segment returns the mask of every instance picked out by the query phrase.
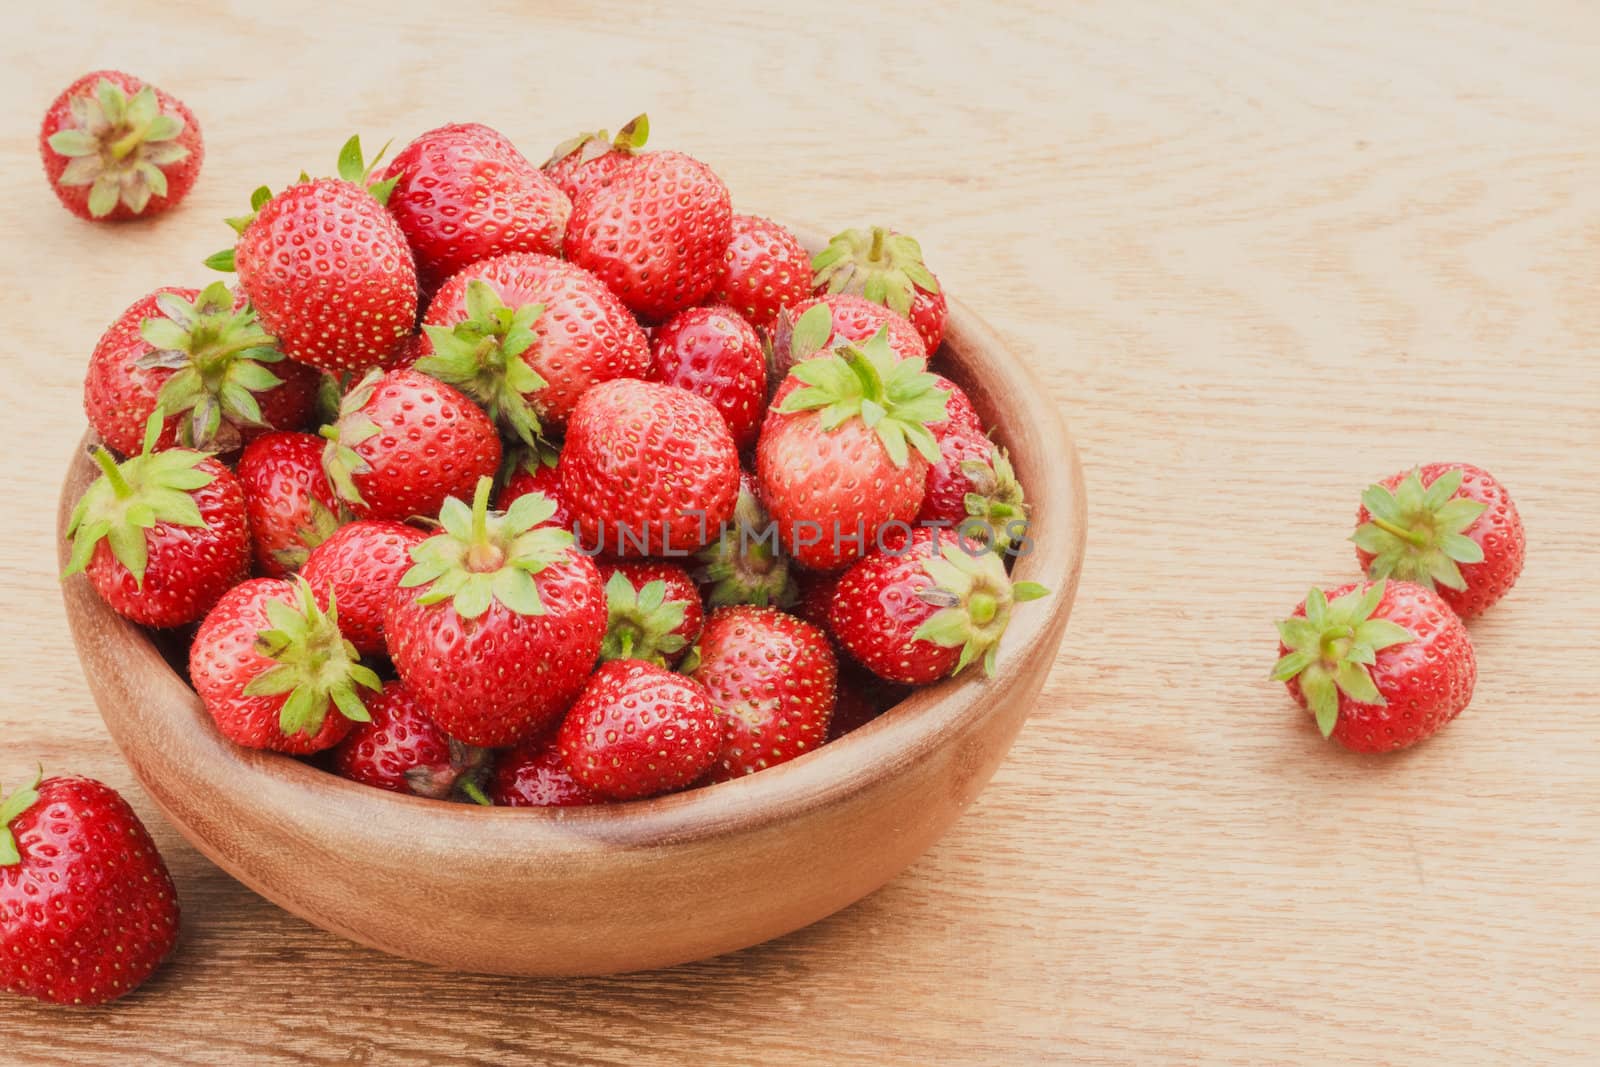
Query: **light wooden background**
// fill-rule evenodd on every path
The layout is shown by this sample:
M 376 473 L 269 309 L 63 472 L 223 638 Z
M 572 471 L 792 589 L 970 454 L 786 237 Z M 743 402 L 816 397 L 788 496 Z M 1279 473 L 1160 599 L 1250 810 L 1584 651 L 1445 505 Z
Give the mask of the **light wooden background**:
M 13 782 L 39 761 L 129 788 L 172 864 L 186 910 L 182 949 L 151 985 L 117 1008 L 73 1015 L 8 1000 L 0 1009 L 0 1061 L 86 1065 L 125 1058 L 200 1065 L 277 1058 L 327 1064 L 577 1062 L 1592 1063 L 1600 1053 L 1600 734 L 1594 549 L 1600 523 L 1600 9 L 1591 4 L 1024 3 L 656 4 L 206 4 L 27 4 L 0 39 L 0 221 L 0 406 L 5 422 L 0 777 Z M 347 132 L 404 139 L 445 120 L 485 120 L 537 155 L 574 130 L 620 121 L 648 107 L 658 142 L 698 154 L 728 179 L 738 206 L 825 228 L 882 219 L 919 234 L 939 275 L 1041 369 L 1081 445 L 1091 490 L 1090 555 L 1073 624 L 1034 720 L 982 800 L 921 863 L 861 905 L 778 943 L 670 972 L 566 983 L 449 975 L 350 946 L 276 910 L 210 867 L 153 813 L 101 729 L 70 647 L 53 576 L 52 497 L 82 423 L 78 382 L 94 339 L 121 307 L 158 283 L 195 283 L 251 187 L 330 167 Z M 1437 458 L 1477 461 L 1510 485 L 1530 529 L 1530 563 L 1513 597 L 1474 630 L 1482 673 L 1474 705 L 1438 739 L 1400 758 L 1354 759 L 1322 744 L 1265 676 L 1275 652 L 1271 623 L 1314 583 L 1352 576 L 1347 531 L 1362 485 L 1392 470 Z M 96 229 L 60 213 L 39 176 L 34 122 L 74 75 L 104 64 L 129 68 L 182 95 L 204 122 L 209 160 L 191 200 L 158 224 Z

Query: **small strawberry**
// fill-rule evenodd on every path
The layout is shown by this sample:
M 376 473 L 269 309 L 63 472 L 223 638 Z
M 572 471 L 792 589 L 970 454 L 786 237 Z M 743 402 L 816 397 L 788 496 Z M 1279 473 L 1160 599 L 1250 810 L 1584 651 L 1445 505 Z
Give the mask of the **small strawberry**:
M 1403 748 L 1428 738 L 1457 716 L 1470 702 L 1476 678 L 1475 656 L 1464 625 L 1436 593 L 1411 582 L 1381 582 L 1344 585 L 1325 594 L 1315 587 L 1289 618 L 1278 622 L 1281 648 L 1271 677 L 1285 683 L 1298 704 L 1312 711 L 1322 734 L 1357 752 L 1377 752 Z
M 256 568 L 263 576 L 283 578 L 295 572 L 305 563 L 310 550 L 325 541 L 341 524 L 341 504 L 321 465 L 325 441 L 316 434 L 273 432 L 254 439 L 240 456 L 237 472 L 244 494 Z
M 364 701 L 371 721 L 355 724 L 343 740 L 332 750 L 330 764 L 334 773 L 352 781 L 382 789 L 445 800 L 457 792 L 479 803 L 488 803 L 478 782 L 487 768 L 488 751 L 467 746 L 445 735 L 402 682 L 392 681 L 384 684 L 381 692 Z
M 84 220 L 109 221 L 154 217 L 181 202 L 197 179 L 204 153 L 200 129 L 195 117 L 181 101 L 127 73 L 99 70 L 79 78 L 56 98 L 43 119 L 38 145 L 52 190 L 67 209 Z
M 142 984 L 171 952 L 179 934 L 179 904 L 168 869 L 140 818 L 117 792 L 101 782 L 81 777 L 54 777 L 36 781 L 0 801 L 0 988 L 51 1003 L 90 1006 L 112 1001 Z
M 489 782 L 488 796 L 493 805 L 512 807 L 556 807 L 581 806 L 603 802 L 602 798 L 579 783 L 563 763 L 556 741 L 556 732 L 552 730 L 518 746 L 499 756 Z
M 792 610 L 796 616 L 818 628 L 832 639 L 830 617 L 833 598 L 843 571 L 827 572 L 802 571 L 797 576 L 797 598 Z
M 487 511 L 492 479 L 480 479 L 470 507 L 451 497 L 440 510 L 440 532 L 411 550 L 414 563 L 389 601 L 384 627 L 395 668 L 433 718 L 449 735 L 469 744 L 491 747 L 515 744 L 554 723 L 580 691 L 599 654 L 605 630 L 605 593 L 594 563 L 572 548 L 573 534 L 544 524 L 554 507 L 537 493 L 519 498 L 505 514 Z
M 985 437 L 954 434 L 940 439 L 941 460 L 929 468 L 924 499 L 916 520 L 921 524 L 944 525 L 971 545 L 988 545 L 1003 553 L 1023 542 L 1027 532 L 1027 510 L 1024 494 L 1005 451 Z
M 108 451 L 95 445 L 91 452 L 104 473 L 79 498 L 65 531 L 74 544 L 63 577 L 84 571 L 97 593 L 119 614 L 150 627 L 175 627 L 196 621 L 249 571 L 251 543 L 243 491 L 236 476 L 206 453 L 186 449 L 153 450 L 163 424 L 158 410 L 147 423 L 144 452 L 117 465 Z
M 926 358 L 925 347 L 920 335 L 906 319 L 883 307 L 851 294 L 831 294 L 786 307 L 779 315 L 773 331 L 768 370 L 768 384 L 775 390 L 795 364 L 810 358 L 827 355 L 843 341 L 862 345 L 882 330 L 886 330 L 889 346 L 899 359 Z
M 383 628 L 387 604 L 411 564 L 410 550 L 427 539 L 427 534 L 416 527 L 385 520 L 361 520 L 341 527 L 311 551 L 300 572 L 322 604 L 338 603 L 340 630 L 362 656 L 387 656 L 387 645 Z
M 653 331 L 650 379 L 683 388 L 709 400 L 722 414 L 740 451 L 754 445 L 767 399 L 765 352 L 755 329 L 729 307 L 701 306 L 683 310 Z
M 610 181 L 577 197 L 565 239 L 566 258 L 596 274 L 630 309 L 646 320 L 659 321 L 702 300 L 716 281 L 731 234 L 731 210 L 728 189 L 706 165 L 678 152 L 651 152 L 615 174 Z
M 649 128 L 647 115 L 641 114 L 620 128 L 615 138 L 610 138 L 605 130 L 580 134 L 556 146 L 548 160 L 543 165 L 544 171 L 573 202 L 590 190 L 608 183 L 622 170 L 632 166 L 648 138 Z
M 538 448 L 519 450 L 510 457 L 502 485 L 495 499 L 495 510 L 507 511 L 516 500 L 531 493 L 541 493 L 556 506 L 546 524 L 568 530 L 572 529 L 572 519 L 562 498 L 559 451 L 544 442 Z
M 933 356 L 943 339 L 947 312 L 946 299 L 935 276 L 924 266 L 921 248 L 914 238 L 876 226 L 866 229 L 848 229 L 834 236 L 827 246 L 811 260 L 817 293 L 859 293 L 872 303 L 884 305 L 911 322 L 925 343 L 927 356 Z
M 595 383 L 623 377 L 645 377 L 651 364 L 646 336 L 626 308 L 594 276 L 575 266 L 544 255 L 512 254 L 470 266 L 447 281 L 427 308 L 417 369 L 455 386 L 485 406 L 496 422 L 530 446 L 543 429 L 559 428 L 569 417 L 580 396 Z
M 947 436 L 962 435 L 982 437 L 987 435 L 982 421 L 965 390 L 941 374 L 933 374 L 936 385 L 950 394 L 947 406 L 947 417 L 944 421 L 931 423 L 929 427 L 936 439 L 942 442 Z
M 775 609 L 739 606 L 719 609 L 711 615 L 689 664 L 691 677 L 702 684 L 723 725 L 723 738 L 717 761 L 710 774 L 710 781 L 725 781 L 783 763 L 823 744 L 836 703 L 837 661 L 827 638 L 816 627 Z
M 581 397 L 570 422 L 561 457 L 562 493 L 586 548 L 618 556 L 669 555 L 696 550 L 712 539 L 733 512 L 739 485 L 738 453 L 725 421 L 708 400 L 674 386 L 624 379 L 598 384 Z
M 655 561 L 602 564 L 599 569 L 607 593 L 607 630 L 600 656 L 601 660 L 639 659 L 665 666 L 677 663 L 700 633 L 705 618 L 698 591 L 688 572 L 676 564 Z
M 386 176 L 397 181 L 386 203 L 415 255 L 419 280 L 424 291 L 429 293 L 449 276 L 477 261 L 512 252 L 560 254 L 566 223 L 571 210 L 571 202 L 552 179 L 523 156 L 501 133 L 481 124 L 452 124 L 424 133 L 400 151 L 389 165 Z
M 399 521 L 436 514 L 446 498 L 469 496 L 480 477 L 495 475 L 503 455 L 500 440 L 490 419 L 471 400 L 452 387 L 415 370 L 379 371 L 373 368 L 342 399 L 338 421 L 321 431 L 326 440 L 323 466 L 340 497 L 358 517 Z
M 1370 578 L 1395 578 L 1432 588 L 1463 620 L 1476 617 L 1503 597 L 1516 582 L 1524 563 L 1526 540 L 1522 522 L 1507 490 L 1488 472 L 1469 464 L 1430 464 L 1410 471 L 1397 473 L 1364 491 L 1353 540 L 1362 566 Z
M 999 642 L 1008 625 L 1015 605 L 1048 594 L 1037 582 L 1012 582 L 999 555 L 987 551 L 973 557 L 959 547 L 952 536 L 922 527 L 894 551 L 877 552 L 856 563 L 839 581 L 830 610 L 831 630 L 842 646 L 860 663 L 885 680 L 910 685 L 929 684 L 945 676 L 957 674 L 981 658 L 986 675 L 993 673 Z
M 741 470 L 738 496 L 733 514 L 716 539 L 696 556 L 702 565 L 696 573 L 696 578 L 707 585 L 706 598 L 711 608 L 743 604 L 787 607 L 795 601 L 795 580 L 780 549 L 776 528 L 758 499 L 756 479 Z
M 558 743 L 563 763 L 581 785 L 606 799 L 621 800 L 644 798 L 683 788 L 700 779 L 716 760 L 721 742 L 721 725 L 702 685 L 656 665 L 635 660 L 617 660 L 602 665 L 593 675 L 560 725 Z
M 771 332 L 783 308 L 803 304 L 812 293 L 812 273 L 809 255 L 792 232 L 776 222 L 763 218 L 736 214 L 732 219 L 731 238 L 723 257 L 722 266 L 709 297 L 712 301 L 730 305 L 754 327 Z
M 339 630 L 337 605 L 331 601 L 324 612 L 305 581 L 263 578 L 242 582 L 222 598 L 201 623 L 189 650 L 191 683 L 222 734 L 240 746 L 302 755 L 330 748 L 345 737 L 354 723 L 371 720 L 356 686 L 378 691 L 382 685 L 376 674 L 360 662 L 356 649 Z

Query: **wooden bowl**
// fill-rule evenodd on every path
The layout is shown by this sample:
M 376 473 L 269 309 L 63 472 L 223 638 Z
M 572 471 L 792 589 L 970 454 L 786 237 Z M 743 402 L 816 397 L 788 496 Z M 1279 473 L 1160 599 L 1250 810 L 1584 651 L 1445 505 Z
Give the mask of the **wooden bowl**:
M 1052 595 L 1017 608 L 990 680 L 976 671 L 920 691 L 858 731 L 788 763 L 730 783 L 640 802 L 567 809 L 489 809 L 398 795 L 346 781 L 295 759 L 237 748 L 219 734 L 194 693 L 146 632 L 111 612 L 80 574 L 63 583 L 67 613 L 84 670 L 106 724 L 141 784 L 191 844 L 245 885 L 309 922 L 382 951 L 466 971 L 530 975 L 593 975 L 667 966 L 740 949 L 809 925 L 873 891 L 910 864 L 944 832 L 990 778 L 1036 701 L 1061 639 L 1076 591 L 1084 543 L 1085 498 L 1077 456 L 1050 394 L 975 315 L 952 300 L 941 369 L 968 390 L 975 404 L 995 425 L 1032 503 L 1033 551 L 1018 561 L 1015 575 L 1044 583 Z M 81 449 L 66 476 L 58 518 L 60 529 L 97 469 Z

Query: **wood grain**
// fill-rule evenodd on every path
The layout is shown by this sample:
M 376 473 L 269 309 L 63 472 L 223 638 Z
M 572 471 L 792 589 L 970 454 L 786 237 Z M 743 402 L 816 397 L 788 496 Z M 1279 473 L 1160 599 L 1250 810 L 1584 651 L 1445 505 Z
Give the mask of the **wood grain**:
M 8 1001 L 0 1018 L 3 1059 L 26 1063 L 294 1061 L 317 1063 L 702 1062 L 952 1063 L 1586 1063 L 1600 1044 L 1600 749 L 1593 548 L 1600 498 L 1591 468 L 1600 442 L 1600 14 L 1587 2 L 1386 4 L 930 3 L 476 5 L 471 19 L 412 5 L 142 3 L 113 19 L 83 2 L 34 5 L 13 17 L 0 47 L 0 80 L 13 114 L 0 143 L 0 317 L 7 343 L 0 386 L 21 447 L 9 454 L 0 555 L 7 585 L 0 777 L 13 781 L 38 759 L 132 788 L 83 687 L 59 605 L 49 516 L 65 453 L 82 430 L 78 393 L 84 358 L 106 321 L 156 281 L 194 282 L 249 188 L 323 166 L 352 128 L 381 140 L 463 117 L 496 124 L 534 153 L 574 131 L 651 110 L 658 141 L 692 150 L 725 175 L 740 205 L 824 227 L 885 218 L 919 234 L 939 275 L 1038 368 L 1083 448 L 1093 510 L 1088 563 L 1070 634 L 1035 715 L 985 794 L 927 858 L 863 903 L 780 942 L 704 964 L 628 978 L 548 982 L 456 977 L 352 947 L 263 903 L 183 845 L 138 790 L 131 795 L 171 860 L 187 910 L 183 947 L 155 981 L 118 1008 L 74 1016 Z M 1364 483 L 1435 457 L 1472 459 L 1508 483 L 1530 528 L 1530 561 L 1518 589 L 1473 630 L 1481 668 L 1475 704 L 1443 734 L 1408 756 L 1370 761 L 1328 750 L 1269 682 L 1273 619 L 1314 583 L 1353 573 L 1345 534 Z M 141 72 L 184 97 L 205 122 L 210 158 L 191 201 L 160 224 L 100 230 L 62 216 L 38 174 L 33 118 L 79 72 L 108 63 Z

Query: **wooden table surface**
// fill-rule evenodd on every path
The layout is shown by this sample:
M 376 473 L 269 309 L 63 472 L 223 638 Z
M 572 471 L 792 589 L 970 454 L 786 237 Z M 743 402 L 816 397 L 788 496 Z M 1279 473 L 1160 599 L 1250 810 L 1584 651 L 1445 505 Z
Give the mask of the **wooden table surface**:
M 151 984 L 116 1007 L 75 1014 L 8 1000 L 0 1013 L 0 1062 L 620 1063 L 1575 1063 L 1600 1054 L 1600 759 L 1595 572 L 1600 387 L 1600 12 L 1587 3 L 1449 4 L 1402 16 L 1388 4 L 1013 3 L 957 6 L 908 0 L 804 5 L 565 3 L 467 5 L 145 3 L 36 3 L 9 17 L 0 52 L 3 122 L 0 407 L 14 431 L 4 473 L 0 779 L 13 783 L 35 764 L 98 776 L 129 792 L 169 859 L 185 906 L 182 947 Z M 1075 617 L 1035 716 L 983 798 L 919 864 L 862 904 L 777 943 L 671 971 L 588 981 L 523 981 L 448 974 L 353 947 L 268 905 L 203 861 L 152 810 L 104 733 L 71 650 L 54 576 L 53 497 L 82 422 L 79 393 L 85 358 L 110 318 L 155 284 L 195 284 L 252 186 L 326 169 L 348 131 L 403 140 L 446 120 L 483 120 L 537 155 L 575 130 L 619 122 L 646 107 L 657 141 L 703 157 L 729 181 L 738 207 L 828 229 L 880 219 L 919 234 L 936 271 L 1040 369 L 1081 445 L 1090 484 L 1090 550 Z M 1499 473 L 1529 526 L 1530 561 L 1514 594 L 1473 629 L 1481 675 L 1471 709 L 1431 743 L 1397 758 L 1354 758 L 1323 743 L 1266 674 L 1276 652 L 1271 622 L 1316 583 L 1354 575 L 1348 533 L 1360 488 L 1390 471 L 1433 459 L 1468 459 Z M 203 120 L 208 161 L 190 201 L 155 225 L 92 227 L 60 212 L 39 174 L 34 124 L 52 96 L 82 70 L 124 66 L 181 95 Z

